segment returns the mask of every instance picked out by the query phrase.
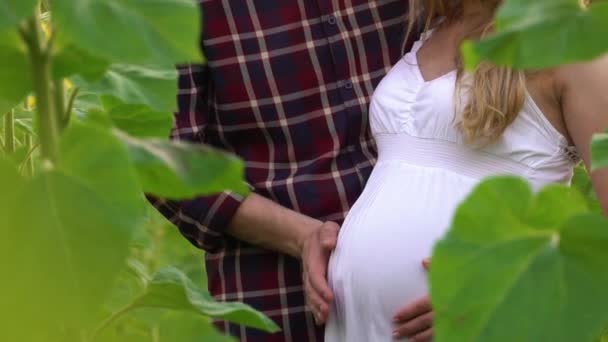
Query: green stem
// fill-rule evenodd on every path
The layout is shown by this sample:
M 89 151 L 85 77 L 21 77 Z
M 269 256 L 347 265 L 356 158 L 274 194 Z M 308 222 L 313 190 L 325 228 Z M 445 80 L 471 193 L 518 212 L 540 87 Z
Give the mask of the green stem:
M 159 342 L 160 340 L 160 331 L 159 327 L 155 325 L 155 326 L 152 327 L 152 332 L 151 330 L 152 337 L 152 341 L 155 342 Z
M 38 146 L 33 146 L 33 140 L 32 135 L 28 133 L 25 137 L 25 145 L 28 151 L 28 155 L 27 155 L 23 165 L 24 169 L 23 171 L 26 176 L 29 177 L 33 176 L 35 171 L 34 168 L 33 154 L 37 147 Z
M 64 118 L 63 116 L 62 124 L 64 128 L 68 126 L 69 125 L 73 110 L 75 102 L 80 90 L 79 88 L 74 88 L 74 89 L 70 95 L 67 108 L 65 114 Z
M 29 20 L 27 28 L 27 32 L 29 43 L 29 54 L 32 71 L 32 78 L 34 89 L 34 93 L 37 99 L 38 133 L 40 138 L 42 158 L 54 162 L 58 159 L 58 145 L 59 135 L 57 114 L 53 99 L 51 69 L 51 55 L 49 50 L 50 46 L 47 43 L 42 30 L 38 13 L 35 17 Z
M 99 334 L 127 312 L 137 307 L 136 302 L 138 301 L 134 301 L 129 304 L 116 311 L 97 326 L 93 331 L 90 336 L 89 340 L 94 341 L 99 335 Z
M 14 111 L 10 111 L 9 113 L 5 114 L 4 119 L 4 145 L 5 153 L 9 154 L 13 154 L 15 151 L 15 138 Z

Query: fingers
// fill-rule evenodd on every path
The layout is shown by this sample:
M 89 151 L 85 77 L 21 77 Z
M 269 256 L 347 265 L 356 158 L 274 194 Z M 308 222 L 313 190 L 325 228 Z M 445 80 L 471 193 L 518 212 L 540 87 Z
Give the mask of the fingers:
M 434 333 L 432 329 L 427 329 L 411 338 L 411 342 L 431 342 L 433 341 Z
M 409 305 L 398 311 L 394 318 L 396 323 L 401 323 L 409 321 L 414 319 L 431 311 L 432 311 L 432 308 L 429 296 L 424 296 L 413 303 Z
M 330 288 L 327 278 L 327 264 L 330 257 L 324 258 L 322 255 L 315 264 L 311 264 L 307 272 L 307 276 L 312 290 L 316 292 L 324 301 L 329 302 L 333 301 L 333 293 Z
M 315 291 L 326 301 L 329 303 L 333 300 L 333 294 L 329 286 L 327 278 L 327 270 L 331 253 L 336 244 L 339 227 L 336 223 L 328 222 L 321 227 L 318 237 L 321 244 L 320 248 L 314 248 L 305 266 L 307 275 L 312 288 Z M 322 246 L 324 245 L 325 240 L 325 250 Z
M 314 316 L 315 320 L 317 324 L 324 324 L 329 314 L 329 304 L 314 290 L 310 284 L 309 278 L 306 275 L 304 278 L 304 286 L 306 298 L 307 303 Z
M 429 258 L 425 258 L 427 259 L 424 259 L 422 263 L 424 268 L 428 271 L 430 269 L 431 261 Z
M 400 338 L 407 337 L 411 338 L 415 341 L 414 337 L 424 338 L 431 333 L 432 337 L 433 316 L 433 312 L 431 311 L 417 317 L 411 320 L 399 323 L 396 327 L 393 333 L 395 338 Z M 427 340 L 421 339 L 422 342 Z
M 321 228 L 320 232 L 320 236 L 319 236 L 322 247 L 326 250 L 330 252 L 336 247 L 337 243 L 337 238 L 339 233 L 339 229 L 340 229 L 339 225 L 333 222 L 326 222 Z
M 304 270 L 303 275 L 304 287 L 308 304 L 313 313 L 318 324 L 324 324 L 329 314 L 330 306 L 334 296 L 327 279 L 327 273 L 328 265 L 331 253 L 336 246 L 339 229 L 339 225 L 329 222 L 324 224 L 315 232 L 311 234 L 307 243 L 303 259 Z

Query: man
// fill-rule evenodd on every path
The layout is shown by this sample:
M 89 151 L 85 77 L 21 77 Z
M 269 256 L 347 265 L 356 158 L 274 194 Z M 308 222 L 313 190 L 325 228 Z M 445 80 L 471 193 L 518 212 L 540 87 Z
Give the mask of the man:
M 244 199 L 227 192 L 212 197 L 198 198 L 181 202 L 159 201 L 155 204 L 163 214 L 172 220 L 192 243 L 205 250 L 210 291 L 219 301 L 242 301 L 263 312 L 281 326 L 282 332 L 271 335 L 221 321 L 220 328 L 243 341 L 322 341 L 323 331 L 306 307 L 303 290 L 301 259 L 303 254 L 321 283 L 329 252 L 335 241 L 339 224 L 361 192 L 375 160 L 375 148 L 368 131 L 367 111 L 370 98 L 376 85 L 402 54 L 406 22 L 407 0 L 280 0 L 201 0 L 204 26 L 202 47 L 207 58 L 207 64 L 180 67 L 180 101 L 173 138 L 209 144 L 238 154 L 246 162 L 246 180 L 253 188 L 252 194 Z M 328 307 L 316 307 L 317 321 L 325 321 Z

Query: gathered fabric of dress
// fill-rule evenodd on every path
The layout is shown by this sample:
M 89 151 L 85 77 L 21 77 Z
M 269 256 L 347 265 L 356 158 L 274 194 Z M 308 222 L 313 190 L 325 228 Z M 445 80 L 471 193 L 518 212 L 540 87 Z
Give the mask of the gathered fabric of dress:
M 326 341 L 365 342 L 393 341 L 393 316 L 399 309 L 428 293 L 427 275 L 422 266 L 422 260 L 431 256 L 433 244 L 447 232 L 456 208 L 483 178 L 491 176 L 512 175 L 525 177 L 535 190 L 552 183 L 569 183 L 578 160 L 576 152 L 568 143 L 567 139 L 555 129 L 529 95 L 522 111 L 497 142 L 483 148 L 476 148 L 466 145 L 457 126 L 455 95 L 457 75 L 455 71 L 429 81 L 425 80 L 418 65 L 417 54 L 429 32 L 391 70 L 375 90 L 370 109 L 370 125 L 378 147 L 378 160 L 364 191 L 349 213 L 341 229 L 336 250 L 330 259 L 329 280 L 335 296 L 325 334 Z

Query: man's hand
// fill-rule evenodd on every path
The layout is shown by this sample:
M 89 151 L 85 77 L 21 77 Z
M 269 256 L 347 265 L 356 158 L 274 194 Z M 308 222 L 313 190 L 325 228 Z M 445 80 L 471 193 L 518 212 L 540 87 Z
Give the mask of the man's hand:
M 314 315 L 316 323 L 320 325 L 325 323 L 328 317 L 331 303 L 334 297 L 329 285 L 327 278 L 327 272 L 330 255 L 336 246 L 338 234 L 340 228 L 336 223 L 330 222 L 326 222 L 305 237 L 301 244 L 301 257 L 303 265 L 303 281 L 306 298 L 307 303 Z
M 431 342 L 433 338 L 433 311 L 431 305 L 430 299 L 428 296 L 424 296 L 415 302 L 401 309 L 394 317 L 394 323 L 396 326 L 393 334 L 395 338 L 409 337 L 411 342 Z M 423 263 L 423 266 L 428 270 L 430 266 L 430 262 L 426 259 Z

